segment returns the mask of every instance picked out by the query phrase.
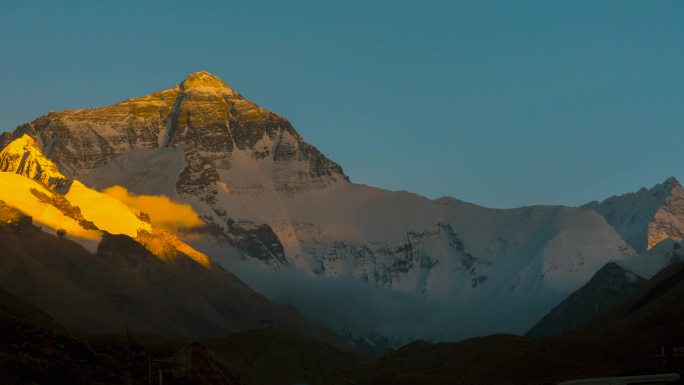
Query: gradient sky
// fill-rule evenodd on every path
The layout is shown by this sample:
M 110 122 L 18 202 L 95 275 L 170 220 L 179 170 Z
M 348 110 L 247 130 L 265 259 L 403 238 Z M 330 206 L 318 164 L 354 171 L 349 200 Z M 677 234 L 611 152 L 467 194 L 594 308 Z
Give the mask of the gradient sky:
M 510 207 L 540 203 L 574 205 L 655 184 L 672 175 L 684 178 L 684 1 L 471 1 L 467 2 L 339 1 L 166 1 L 137 3 L 122 1 L 0 1 L 0 130 L 10 130 L 49 111 L 105 105 L 172 86 L 191 72 L 205 69 L 219 76 L 247 98 L 290 119 L 304 138 L 341 165 L 353 181 L 395 190 L 409 190 L 432 198 L 447 195 L 492 207 Z

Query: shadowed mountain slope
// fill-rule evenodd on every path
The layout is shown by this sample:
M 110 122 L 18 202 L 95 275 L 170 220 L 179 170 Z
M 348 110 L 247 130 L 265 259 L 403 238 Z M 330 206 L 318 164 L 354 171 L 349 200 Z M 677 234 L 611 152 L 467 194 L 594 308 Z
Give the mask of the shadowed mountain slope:
M 558 335 L 564 332 L 578 328 L 595 317 L 602 312 L 621 302 L 627 295 L 647 280 L 625 269 L 614 262 L 610 262 L 598 271 L 591 280 L 564 300 L 525 334 L 534 337 L 545 337 Z

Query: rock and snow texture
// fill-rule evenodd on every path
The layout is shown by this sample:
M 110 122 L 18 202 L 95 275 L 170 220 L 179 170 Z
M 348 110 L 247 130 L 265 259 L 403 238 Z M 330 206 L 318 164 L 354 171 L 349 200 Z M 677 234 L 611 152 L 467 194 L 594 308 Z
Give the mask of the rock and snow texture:
M 676 178 L 671 178 L 649 189 L 643 188 L 637 192 L 609 198 L 601 202 L 592 202 L 584 206 L 601 214 L 640 254 L 607 264 L 594 275 L 589 282 L 560 303 L 527 333 L 533 336 L 545 336 L 556 335 L 568 330 L 579 327 L 601 313 L 618 304 L 630 293 L 661 270 L 674 263 L 681 261 L 684 256 L 679 241 L 684 235 L 684 190 Z
M 394 192 L 351 183 L 340 167 L 303 140 L 286 119 L 249 101 L 212 74 L 198 72 L 172 88 L 105 107 L 50 113 L 0 138 L 4 142 L 25 134 L 34 138 L 68 178 L 77 178 L 100 189 L 117 183 L 138 194 L 163 194 L 191 205 L 206 223 L 202 230 L 189 235 L 188 241 L 201 250 L 219 252 L 222 244 L 240 248 L 248 259 L 268 268 L 294 267 L 317 279 L 346 277 L 378 287 L 378 291 L 413 293 L 428 301 L 438 301 L 465 314 L 474 309 L 490 309 L 489 316 L 502 313 L 506 309 L 518 309 L 514 319 L 505 326 L 488 326 L 470 333 L 523 332 L 572 291 L 585 284 L 606 262 L 634 257 L 639 246 L 629 231 L 599 207 L 536 206 L 505 210 L 490 209 L 449 198 L 433 200 L 405 192 Z M 668 227 L 661 234 L 676 234 L 665 212 L 650 217 L 665 218 L 653 228 Z M 672 198 L 667 206 L 671 217 L 678 217 L 678 201 Z
M 92 189 L 75 179 L 68 179 L 61 174 L 57 166 L 43 154 L 37 143 L 27 135 L 23 135 L 0 150 L 0 200 L 31 217 L 33 221 L 50 229 L 54 232 L 65 231 L 69 237 L 86 246 L 91 246 L 101 238 L 101 232 L 125 235 L 136 239 L 159 258 L 169 260 L 182 253 L 205 266 L 211 266 L 210 258 L 195 250 L 167 231 L 152 225 L 148 214 L 130 206 L 110 194 L 106 194 Z
M 620 233 L 623 238 L 639 252 L 643 252 L 650 249 L 658 243 L 667 239 L 680 240 L 684 239 L 684 187 L 672 176 L 664 182 L 649 189 L 643 188 L 637 192 L 609 198 L 601 202 L 592 202 L 582 207 L 594 210 L 604 216 L 609 223 Z
M 15 173 L 41 182 L 49 187 L 61 189 L 68 189 L 70 184 L 69 180 L 61 174 L 56 166 L 53 162 L 43 155 L 41 148 L 35 140 L 27 135 L 23 135 L 5 146 L 0 153 L 0 171 Z
M 134 238 L 140 230 L 151 231 L 151 226 L 138 218 L 138 213 L 116 200 L 87 187 L 77 180 L 69 180 L 60 173 L 56 165 L 44 155 L 36 142 L 26 134 L 5 146 L 0 153 L 0 199 L 30 216 L 38 223 L 54 230 L 65 229 L 70 236 L 86 239 L 99 239 L 101 230 L 116 234 L 125 234 Z

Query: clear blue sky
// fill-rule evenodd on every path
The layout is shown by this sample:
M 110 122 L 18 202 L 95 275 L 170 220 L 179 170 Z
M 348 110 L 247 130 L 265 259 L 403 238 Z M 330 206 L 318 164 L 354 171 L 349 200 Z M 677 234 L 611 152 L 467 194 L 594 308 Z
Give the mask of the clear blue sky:
M 509 207 L 539 203 L 578 204 L 656 184 L 671 175 L 684 176 L 684 1 L 471 1 L 467 2 L 327 1 L 144 1 L 144 5 L 123 1 L 0 1 L 0 130 L 9 130 L 48 111 L 104 105 L 172 86 L 192 71 L 207 70 L 218 75 L 246 97 L 290 119 L 304 138 L 342 165 L 353 181 L 396 190 L 408 190 L 432 197 L 447 195 L 488 206 Z

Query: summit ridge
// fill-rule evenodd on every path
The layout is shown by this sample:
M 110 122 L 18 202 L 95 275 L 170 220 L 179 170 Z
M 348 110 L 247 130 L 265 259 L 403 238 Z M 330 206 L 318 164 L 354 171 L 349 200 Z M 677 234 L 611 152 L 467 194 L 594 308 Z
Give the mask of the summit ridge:
M 188 75 L 184 81 L 180 84 L 187 89 L 198 87 L 205 87 L 224 88 L 231 89 L 223 80 L 216 76 L 206 71 L 197 71 L 199 72 L 194 72 Z

